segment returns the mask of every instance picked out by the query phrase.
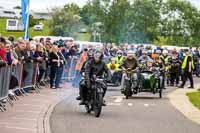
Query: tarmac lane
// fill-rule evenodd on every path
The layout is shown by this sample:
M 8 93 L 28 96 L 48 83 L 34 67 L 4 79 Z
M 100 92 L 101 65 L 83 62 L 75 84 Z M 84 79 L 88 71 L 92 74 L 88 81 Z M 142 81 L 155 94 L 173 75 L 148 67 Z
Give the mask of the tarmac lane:
M 95 118 L 93 114 L 87 114 L 85 110 L 84 106 L 79 106 L 77 101 L 75 99 L 78 94 L 78 90 L 73 96 L 69 97 L 57 105 L 54 110 L 51 116 L 50 121 L 50 125 L 52 133 L 123 133 L 121 132 L 130 133 L 200 133 L 200 125 L 194 123 L 188 119 L 172 106 L 167 97 L 167 94 L 173 90 L 173 88 L 169 88 L 164 91 L 163 98 L 159 100 L 159 94 L 154 95 L 149 93 L 142 93 L 127 100 L 125 98 L 120 92 L 119 88 L 113 88 L 109 87 L 107 93 L 106 98 L 107 106 L 103 108 L 100 118 Z

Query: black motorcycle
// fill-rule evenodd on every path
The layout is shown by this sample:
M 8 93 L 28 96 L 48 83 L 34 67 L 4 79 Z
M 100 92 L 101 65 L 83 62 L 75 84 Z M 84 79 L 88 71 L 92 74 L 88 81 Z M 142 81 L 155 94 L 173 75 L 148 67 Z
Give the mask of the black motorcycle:
M 96 77 L 97 76 L 93 76 L 92 85 L 91 89 L 88 90 L 88 96 L 87 101 L 88 101 L 85 105 L 85 106 L 87 113 L 89 113 L 94 112 L 95 116 L 95 117 L 99 117 L 101 113 L 104 100 L 103 102 L 103 87 L 106 87 L 106 84 L 104 79 Z

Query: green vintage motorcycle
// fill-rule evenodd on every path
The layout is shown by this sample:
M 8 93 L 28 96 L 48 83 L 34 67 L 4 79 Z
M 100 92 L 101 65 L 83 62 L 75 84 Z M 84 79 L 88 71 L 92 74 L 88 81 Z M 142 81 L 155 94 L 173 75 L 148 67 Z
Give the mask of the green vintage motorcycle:
M 162 75 L 162 70 L 158 68 L 154 68 L 148 71 L 146 70 L 134 70 L 126 69 L 128 70 L 123 70 L 125 74 L 124 77 L 124 84 L 122 90 L 122 95 L 123 93 L 126 97 L 126 99 L 127 99 L 133 95 L 133 94 L 137 94 L 141 92 L 150 92 L 154 94 L 155 94 L 159 93 L 159 97 L 162 98 L 162 80 L 163 76 Z
M 162 98 L 162 92 L 163 86 L 162 88 L 163 77 L 162 72 L 163 70 L 159 68 L 155 67 L 150 70 L 152 71 L 142 71 L 140 72 L 140 76 L 139 81 L 140 81 L 138 89 L 139 92 L 150 92 L 154 94 L 159 94 L 159 98 Z

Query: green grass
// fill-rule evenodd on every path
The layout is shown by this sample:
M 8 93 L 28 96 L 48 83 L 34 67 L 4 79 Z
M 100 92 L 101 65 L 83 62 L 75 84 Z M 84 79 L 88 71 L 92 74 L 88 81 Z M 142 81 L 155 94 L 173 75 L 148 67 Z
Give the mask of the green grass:
M 16 39 L 23 36 L 24 34 L 24 32 L 15 32 L 11 31 L 11 32 L 6 31 L 6 19 L 2 18 L 0 18 L 0 35 L 6 37 L 11 36 L 9 35 L 13 35 Z M 45 36 L 49 35 L 49 29 L 47 25 L 47 21 L 40 21 L 44 24 L 44 28 L 43 31 L 34 31 L 32 26 L 29 30 L 30 36 L 30 37 L 39 36 Z
M 197 92 L 189 93 L 187 93 L 187 95 L 194 106 L 198 108 L 199 110 L 200 108 L 200 88 Z

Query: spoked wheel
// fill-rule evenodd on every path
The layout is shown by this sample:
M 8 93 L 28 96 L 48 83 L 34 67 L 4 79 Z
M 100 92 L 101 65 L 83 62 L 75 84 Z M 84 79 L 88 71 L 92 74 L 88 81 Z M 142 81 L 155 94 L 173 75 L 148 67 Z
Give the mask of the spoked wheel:
M 133 93 L 131 90 L 131 83 L 128 81 L 126 81 L 126 84 L 125 87 L 126 85 L 125 89 L 125 93 L 126 99 L 127 99 L 134 94 Z
M 102 93 L 98 93 L 96 99 L 96 101 L 94 103 L 94 111 L 95 117 L 99 117 L 101 113 L 102 109 L 103 99 L 103 94 Z

